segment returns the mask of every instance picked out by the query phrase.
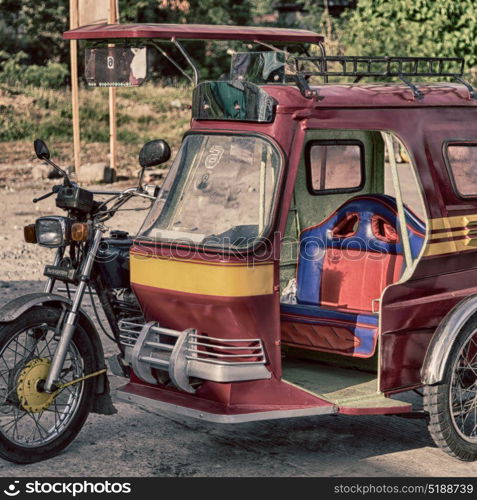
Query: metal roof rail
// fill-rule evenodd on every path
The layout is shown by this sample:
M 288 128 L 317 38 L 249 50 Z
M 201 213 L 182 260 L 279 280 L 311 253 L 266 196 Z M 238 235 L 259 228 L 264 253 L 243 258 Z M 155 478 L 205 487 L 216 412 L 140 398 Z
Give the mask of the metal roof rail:
M 424 95 L 408 78 L 413 77 L 447 77 L 452 78 L 465 86 L 469 92 L 469 97 L 477 100 L 477 93 L 470 83 L 462 78 L 464 71 L 464 59 L 460 58 L 438 57 L 390 57 L 386 56 L 380 57 L 354 56 L 322 56 L 294 56 L 287 62 L 295 64 L 296 77 L 302 81 L 312 76 L 322 76 L 326 84 L 329 77 L 335 77 L 339 76 L 356 78 L 353 83 L 357 83 L 364 77 L 395 77 L 401 79 L 406 85 L 410 87 L 416 100 L 423 99 Z M 306 70 L 301 68 L 305 63 L 310 63 L 315 67 L 311 70 Z

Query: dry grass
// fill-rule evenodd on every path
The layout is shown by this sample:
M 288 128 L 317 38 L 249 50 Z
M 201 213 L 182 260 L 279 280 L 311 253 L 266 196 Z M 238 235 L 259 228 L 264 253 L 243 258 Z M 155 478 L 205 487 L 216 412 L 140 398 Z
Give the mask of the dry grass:
M 43 89 L 32 87 L 4 87 L 0 88 L 0 163 L 14 163 L 20 161 L 27 161 L 33 159 L 31 142 L 38 137 L 47 141 L 53 154 L 65 165 L 70 165 L 72 161 L 71 95 L 69 91 L 62 91 Z M 139 149 L 144 142 L 157 138 L 166 139 L 175 150 L 188 126 L 190 118 L 190 109 L 191 89 L 186 87 L 156 87 L 151 84 L 140 88 L 118 89 L 117 114 L 119 149 L 119 170 L 135 168 L 137 163 L 136 159 Z M 109 127 L 108 94 L 107 89 L 81 89 L 80 94 L 80 113 L 82 144 L 82 162 L 106 161 L 109 149 Z

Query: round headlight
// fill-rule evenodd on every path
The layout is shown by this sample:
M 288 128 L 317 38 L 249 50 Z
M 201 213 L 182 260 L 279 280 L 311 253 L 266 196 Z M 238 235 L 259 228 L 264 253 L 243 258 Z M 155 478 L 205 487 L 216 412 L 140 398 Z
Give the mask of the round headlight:
M 46 218 L 41 218 L 36 221 L 36 237 L 39 245 L 52 248 L 61 247 L 66 241 L 66 229 L 67 225 L 65 219 L 61 217 L 44 217 Z

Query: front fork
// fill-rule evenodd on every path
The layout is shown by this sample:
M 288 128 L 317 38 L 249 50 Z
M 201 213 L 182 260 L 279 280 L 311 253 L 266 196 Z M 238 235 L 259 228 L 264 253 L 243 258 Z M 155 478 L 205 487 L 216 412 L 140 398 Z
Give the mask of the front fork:
M 25 349 L 25 355 L 28 356 L 34 351 L 37 341 L 33 332 L 30 332 L 27 336 L 26 340 Z M 65 247 L 63 246 L 58 248 L 56 254 L 55 259 L 53 265 L 55 266 L 59 266 L 62 260 L 65 251 Z M 54 288 L 55 280 L 54 278 L 49 277 L 44 288 L 44 292 L 48 294 L 52 293 Z
M 79 283 L 75 292 L 71 308 L 66 315 L 66 319 L 63 325 L 59 341 L 53 357 L 49 372 L 44 387 L 44 391 L 51 394 L 56 388 L 56 383 L 59 379 L 69 345 L 75 331 L 78 314 L 82 301 L 90 276 L 93 264 L 104 232 L 104 228 L 97 228 L 94 235 L 92 243 L 85 261 L 80 271 Z

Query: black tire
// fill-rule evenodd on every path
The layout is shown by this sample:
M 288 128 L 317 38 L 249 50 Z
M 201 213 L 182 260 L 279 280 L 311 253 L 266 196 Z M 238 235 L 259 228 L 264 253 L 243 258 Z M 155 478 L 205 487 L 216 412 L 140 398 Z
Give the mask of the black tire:
M 45 444 L 22 446 L 7 435 L 6 430 L 0 424 L 0 456 L 12 462 L 20 464 L 27 464 L 41 461 L 53 457 L 59 453 L 74 440 L 85 422 L 90 411 L 96 390 L 97 378 L 93 377 L 79 383 L 81 392 L 75 401 L 73 410 L 68 415 L 67 410 L 57 414 L 65 417 L 64 428 L 58 431 L 58 436 L 52 435 L 49 440 L 45 439 Z M 39 326 L 44 329 L 48 327 L 54 328 L 58 323 L 61 313 L 58 308 L 48 306 L 44 307 L 34 307 L 24 313 L 15 321 L 0 325 L 0 360 L 7 352 L 8 346 L 25 331 Z M 78 324 L 73 337 L 71 349 L 81 357 L 81 367 L 84 375 L 95 371 L 94 352 L 92 343 L 86 331 Z M 28 425 L 28 418 L 33 418 L 36 414 L 25 411 L 22 407 L 11 409 L 14 405 L 7 403 L 9 393 L 0 403 L 0 407 L 7 411 L 25 413 L 22 425 Z M 56 414 L 55 414 L 54 427 L 56 432 Z M 33 419 L 32 428 L 36 425 Z M 51 360 L 51 356 L 44 354 Z M 12 386 L 17 382 L 11 382 Z M 15 353 L 15 364 L 17 358 Z
M 463 461 L 477 461 L 477 435 L 475 438 L 471 435 L 465 438 L 455 418 L 452 414 L 451 395 L 454 391 L 452 386 L 454 370 L 463 350 L 473 337 L 477 338 L 477 318 L 474 317 L 463 327 L 452 349 L 447 362 L 443 381 L 438 384 L 424 387 L 424 409 L 429 415 L 428 429 L 436 445 L 449 455 Z M 473 399 L 475 405 L 477 401 Z

